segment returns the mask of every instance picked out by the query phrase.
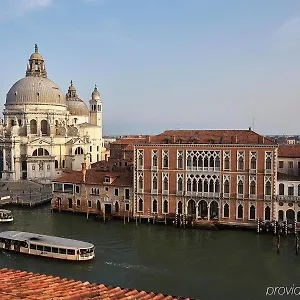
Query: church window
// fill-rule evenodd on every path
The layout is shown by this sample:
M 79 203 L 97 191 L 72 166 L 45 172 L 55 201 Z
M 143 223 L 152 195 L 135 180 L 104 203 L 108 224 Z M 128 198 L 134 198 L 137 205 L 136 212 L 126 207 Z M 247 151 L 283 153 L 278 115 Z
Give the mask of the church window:
M 35 170 L 35 165 L 32 165 L 32 170 Z
M 30 133 L 33 134 L 37 134 L 37 121 L 33 119 L 30 121 Z
M 75 155 L 82 155 L 84 153 L 82 148 L 81 147 L 77 147 L 75 150 Z
M 15 124 L 15 120 L 11 120 L 11 126 L 14 126 Z
M 50 170 L 50 165 L 47 165 L 47 170 Z
M 41 148 L 34 150 L 33 154 L 31 155 L 34 156 L 49 156 L 49 154 L 48 150 Z
M 42 135 L 48 135 L 48 124 L 47 120 L 42 120 L 41 123 L 41 131 Z
M 58 169 L 58 164 L 59 166 L 58 161 L 58 160 L 55 160 L 55 169 Z

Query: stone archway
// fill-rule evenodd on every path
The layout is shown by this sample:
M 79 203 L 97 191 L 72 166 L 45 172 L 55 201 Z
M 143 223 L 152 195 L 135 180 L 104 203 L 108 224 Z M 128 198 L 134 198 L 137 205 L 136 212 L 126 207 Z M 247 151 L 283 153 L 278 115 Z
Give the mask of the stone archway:
M 284 217 L 283 210 L 278 210 L 278 219 L 279 223 L 281 221 L 283 221 Z
M 286 212 L 286 220 L 289 222 L 294 222 L 295 220 L 295 211 L 292 209 L 288 209 Z
M 195 215 L 196 213 L 196 204 L 195 200 L 191 199 L 188 202 L 187 210 L 187 214 L 191 215 Z
M 210 203 L 209 208 L 210 206 L 210 219 L 215 219 L 215 220 L 219 218 L 219 207 L 218 203 L 214 200 Z
M 177 214 L 182 214 L 183 212 L 183 206 L 182 201 L 178 201 L 177 206 Z
M 198 217 L 200 218 L 204 218 L 202 219 L 208 218 L 208 206 L 206 201 L 204 200 L 200 200 L 198 204 Z

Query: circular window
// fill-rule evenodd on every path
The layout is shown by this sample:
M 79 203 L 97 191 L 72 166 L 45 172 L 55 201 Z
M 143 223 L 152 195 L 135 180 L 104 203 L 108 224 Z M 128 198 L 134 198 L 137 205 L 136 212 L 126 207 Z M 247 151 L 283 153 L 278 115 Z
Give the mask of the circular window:
M 288 206 L 291 207 L 293 206 L 293 203 L 288 203 Z
M 279 202 L 279 206 L 283 206 L 283 202 Z

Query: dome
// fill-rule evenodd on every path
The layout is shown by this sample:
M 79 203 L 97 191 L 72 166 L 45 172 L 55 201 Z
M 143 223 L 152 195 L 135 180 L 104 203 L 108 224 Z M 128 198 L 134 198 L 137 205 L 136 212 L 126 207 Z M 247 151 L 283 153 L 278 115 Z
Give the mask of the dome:
M 52 81 L 47 78 L 41 77 L 37 77 L 29 76 L 20 80 L 13 85 L 7 94 L 6 101 L 6 105 L 25 104 L 36 104 L 49 105 L 66 106 L 66 100 L 64 94 L 56 84 Z
M 98 90 L 97 91 L 97 87 L 96 84 L 94 90 L 92 94 L 92 99 L 95 100 L 100 100 L 100 94 Z
M 38 53 L 34 53 L 30 56 L 30 60 L 43 60 L 43 57 Z
M 89 114 L 89 110 L 86 104 L 81 99 L 77 98 L 78 99 L 67 100 L 67 108 L 71 115 L 82 116 L 88 116 Z

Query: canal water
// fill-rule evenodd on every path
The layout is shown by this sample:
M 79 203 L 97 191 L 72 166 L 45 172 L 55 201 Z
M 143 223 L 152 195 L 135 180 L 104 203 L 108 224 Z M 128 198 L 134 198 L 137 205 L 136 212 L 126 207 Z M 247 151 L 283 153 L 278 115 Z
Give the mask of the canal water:
M 0 224 L 1 231 L 10 230 L 19 230 L 66 237 L 87 241 L 96 245 L 96 257 L 93 261 L 75 263 L 44 258 L 27 256 L 10 252 L 0 252 L 0 267 L 12 268 L 81 280 L 148 291 L 160 292 L 165 294 L 211 300 L 218 299 L 247 299 L 252 300 L 265 299 L 267 287 L 282 287 L 300 286 L 300 256 L 295 255 L 294 238 L 290 237 L 281 239 L 280 254 L 277 254 L 276 241 L 272 235 L 258 235 L 254 232 L 244 231 L 216 231 L 185 229 L 179 229 L 162 225 L 139 224 L 137 228 L 134 222 L 125 225 L 120 221 L 111 221 L 105 224 L 99 221 L 87 220 L 85 215 L 58 213 L 51 214 L 48 206 L 30 210 L 18 208 L 12 209 L 15 220 L 12 224 Z

